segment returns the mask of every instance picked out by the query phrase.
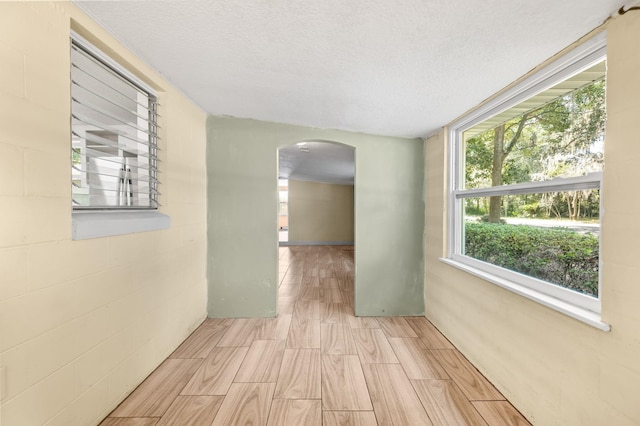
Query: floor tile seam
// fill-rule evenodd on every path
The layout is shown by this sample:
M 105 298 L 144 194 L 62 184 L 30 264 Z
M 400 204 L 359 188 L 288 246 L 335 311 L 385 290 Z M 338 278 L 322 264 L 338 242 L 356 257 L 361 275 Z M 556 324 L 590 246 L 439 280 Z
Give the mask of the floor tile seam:
M 447 370 L 437 358 L 431 354 L 434 359 L 433 360 L 448 376 L 451 376 Z M 402 366 L 404 371 L 408 378 L 408 375 L 408 374 L 405 367 L 400 360 L 398 356 L 398 352 L 396 350 L 393 345 L 392 346 L 390 341 L 389 344 L 394 352 L 399 362 Z M 435 378 L 431 379 L 413 379 L 409 378 L 411 380 L 447 380 L 449 379 L 439 379 Z M 415 338 L 401 338 L 404 339 L 417 339 Z M 415 358 L 414 357 L 412 353 L 411 356 L 413 360 Z M 430 351 L 427 347 L 427 352 L 431 353 L 430 352 Z M 450 380 L 453 380 L 452 376 Z

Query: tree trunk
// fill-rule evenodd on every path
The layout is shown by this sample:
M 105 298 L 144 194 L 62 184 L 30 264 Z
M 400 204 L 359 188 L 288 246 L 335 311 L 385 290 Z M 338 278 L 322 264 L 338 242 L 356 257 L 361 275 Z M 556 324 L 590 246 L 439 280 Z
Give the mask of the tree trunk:
M 502 185 L 502 169 L 505 156 L 504 147 L 504 141 L 505 125 L 503 124 L 494 129 L 493 155 L 492 170 L 492 186 L 498 186 Z M 490 196 L 489 218 L 489 222 L 494 223 L 499 223 L 501 214 L 501 196 Z

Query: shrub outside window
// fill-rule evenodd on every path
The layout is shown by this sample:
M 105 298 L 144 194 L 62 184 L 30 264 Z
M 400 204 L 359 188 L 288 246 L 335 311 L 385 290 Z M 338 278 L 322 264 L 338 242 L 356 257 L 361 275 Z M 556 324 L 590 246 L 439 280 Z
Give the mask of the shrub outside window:
M 494 277 L 521 294 L 538 294 L 552 305 L 556 302 L 598 314 L 600 310 L 599 252 L 601 183 L 604 162 L 606 57 L 605 35 L 601 34 L 566 54 L 450 127 L 451 158 L 449 259 Z

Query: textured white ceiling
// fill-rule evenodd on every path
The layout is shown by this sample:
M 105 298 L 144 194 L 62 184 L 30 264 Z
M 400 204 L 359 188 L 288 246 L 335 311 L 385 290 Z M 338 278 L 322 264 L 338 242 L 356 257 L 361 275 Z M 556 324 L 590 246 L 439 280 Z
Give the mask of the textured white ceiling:
M 350 185 L 354 184 L 355 167 L 354 148 L 339 144 L 319 141 L 303 141 L 298 144 L 285 147 L 279 150 L 279 177 L 283 179 L 289 179 Z
M 209 113 L 325 128 L 332 128 L 386 135 L 416 137 L 428 135 L 466 111 L 599 25 L 623 4 L 624 0 L 320 0 L 252 0 L 170 1 L 82 1 L 77 3 L 140 57 L 163 75 Z

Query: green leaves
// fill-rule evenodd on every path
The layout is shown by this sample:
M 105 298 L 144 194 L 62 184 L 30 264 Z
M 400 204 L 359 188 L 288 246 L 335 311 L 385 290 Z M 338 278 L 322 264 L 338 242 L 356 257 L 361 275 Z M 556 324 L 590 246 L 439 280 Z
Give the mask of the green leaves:
M 534 226 L 466 222 L 465 227 L 465 255 L 483 261 L 586 294 L 597 297 L 598 293 L 599 239 L 591 234 L 583 234 L 563 228 L 556 229 L 533 227 Z
M 602 150 L 606 118 L 605 103 L 605 80 L 599 80 L 568 93 L 532 111 L 527 112 L 510 120 L 494 129 L 488 130 L 466 141 L 465 157 L 466 188 L 490 187 L 493 161 L 493 156 L 502 155 L 502 161 L 498 161 L 503 184 L 545 180 L 560 176 L 566 177 L 578 176 L 591 171 L 601 170 L 603 161 Z M 494 148 L 494 137 L 497 128 L 504 129 L 503 141 L 499 153 Z

